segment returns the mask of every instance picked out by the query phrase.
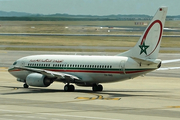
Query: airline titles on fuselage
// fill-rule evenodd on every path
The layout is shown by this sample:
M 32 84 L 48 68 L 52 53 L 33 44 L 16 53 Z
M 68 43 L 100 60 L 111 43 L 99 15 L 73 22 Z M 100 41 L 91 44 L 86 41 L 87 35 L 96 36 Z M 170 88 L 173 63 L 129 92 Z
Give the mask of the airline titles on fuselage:
M 63 60 L 59 60 L 47 59 L 42 60 L 44 59 L 36 59 L 34 60 L 30 60 L 30 62 L 48 62 L 59 63 L 63 62 Z

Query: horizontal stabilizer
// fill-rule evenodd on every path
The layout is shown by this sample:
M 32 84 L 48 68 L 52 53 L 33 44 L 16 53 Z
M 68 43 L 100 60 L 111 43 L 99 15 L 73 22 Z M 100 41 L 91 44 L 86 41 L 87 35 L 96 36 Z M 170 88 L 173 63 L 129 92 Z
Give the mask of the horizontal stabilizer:
M 175 59 L 173 60 L 163 60 L 162 63 L 166 63 L 179 62 L 180 60 L 180 59 Z
M 137 62 L 137 63 L 147 65 L 160 63 L 162 61 L 159 59 L 150 59 L 140 58 L 130 57 Z
M 169 67 L 167 68 L 160 68 L 156 70 L 173 70 L 180 69 L 180 67 Z

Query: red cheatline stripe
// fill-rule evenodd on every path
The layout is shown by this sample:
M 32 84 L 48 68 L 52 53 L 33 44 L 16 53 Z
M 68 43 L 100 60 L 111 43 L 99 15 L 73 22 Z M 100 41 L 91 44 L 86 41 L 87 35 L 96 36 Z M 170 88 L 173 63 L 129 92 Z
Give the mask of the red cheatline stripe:
M 12 70 L 7 70 L 10 72 L 19 71 L 23 71 L 19 69 L 14 69 Z
M 66 70 L 58 69 L 60 70 L 54 69 L 45 69 L 47 70 L 55 72 L 75 72 L 90 73 L 109 73 L 120 74 L 124 74 L 124 72 L 122 71 L 102 71 L 98 70 L 100 71 L 94 70 Z M 139 70 L 129 71 L 125 71 L 126 74 L 136 73 L 148 71 L 152 71 L 148 69 L 144 70 Z M 19 69 L 13 69 L 15 70 L 11 70 L 8 72 L 21 71 L 20 69 Z
M 121 74 L 125 72 L 121 71 L 104 71 L 90 70 L 55 70 L 51 69 L 50 71 L 59 72 L 80 72 L 93 73 L 116 73 Z M 151 70 L 137 70 L 135 71 L 126 71 L 125 70 L 126 74 L 131 73 L 137 73 L 142 72 L 149 71 Z
M 50 71 L 59 72 L 82 72 L 95 73 L 124 73 L 121 71 L 104 71 L 90 70 L 59 70 L 49 69 Z

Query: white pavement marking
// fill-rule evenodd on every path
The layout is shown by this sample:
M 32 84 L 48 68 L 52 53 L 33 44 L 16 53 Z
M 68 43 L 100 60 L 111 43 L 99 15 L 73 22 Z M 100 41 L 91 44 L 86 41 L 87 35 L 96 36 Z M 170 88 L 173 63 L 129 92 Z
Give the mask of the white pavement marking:
M 2 118 L 0 118 L 0 120 L 14 120 L 14 119 Z
M 94 117 L 87 116 L 83 116 L 71 115 L 59 114 L 45 113 L 38 113 L 40 114 L 45 115 L 49 115 L 62 116 L 67 117 L 71 117 L 75 118 L 73 117 L 80 118 L 93 119 L 98 119 L 101 120 L 99 119 L 104 120 L 121 120 L 123 119 L 118 119 L 108 118 Z
M 94 117 L 86 116 L 82 116 L 72 115 L 60 114 L 46 113 L 35 113 L 38 114 L 43 115 L 47 115 L 51 116 L 49 115 L 53 116 L 51 115 L 56 116 L 71 117 L 79 118 L 94 119 L 98 119 L 101 120 L 99 119 L 104 120 L 121 120 L 123 119 L 118 119 L 108 118 Z M 3 109 L 0 109 L 0 111 L 7 112 L 22 113 L 27 113 L 34 114 L 34 113 L 27 111 L 21 111 L 13 110 L 9 110 L 5 109 L 7 110 Z M 27 116 L 30 118 L 34 118 L 34 116 Z M 21 117 L 23 116 L 15 115 L 13 116 Z
M 10 110 L 0 109 L 0 111 L 6 112 L 10 112 L 21 113 L 30 113 L 32 112 L 24 111 L 20 111 Z

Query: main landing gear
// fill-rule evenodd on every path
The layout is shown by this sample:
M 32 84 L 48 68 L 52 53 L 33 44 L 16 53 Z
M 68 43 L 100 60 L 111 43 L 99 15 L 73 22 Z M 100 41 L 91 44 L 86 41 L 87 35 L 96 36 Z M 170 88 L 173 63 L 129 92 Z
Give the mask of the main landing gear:
M 99 84 L 100 85 L 96 84 L 93 84 L 92 89 L 94 91 L 102 91 L 103 90 L 103 86 Z
M 74 85 L 70 85 L 68 84 L 64 86 L 64 91 L 69 92 L 73 92 L 75 89 Z
M 24 88 L 28 88 L 29 86 L 25 83 L 23 86 Z
M 69 83 L 67 83 L 64 87 L 64 91 L 69 92 L 73 92 L 75 89 L 74 85 L 69 85 Z M 92 86 L 92 90 L 95 91 L 102 91 L 103 90 L 103 86 L 99 84 L 93 84 Z

